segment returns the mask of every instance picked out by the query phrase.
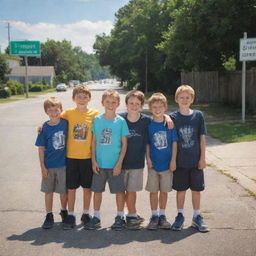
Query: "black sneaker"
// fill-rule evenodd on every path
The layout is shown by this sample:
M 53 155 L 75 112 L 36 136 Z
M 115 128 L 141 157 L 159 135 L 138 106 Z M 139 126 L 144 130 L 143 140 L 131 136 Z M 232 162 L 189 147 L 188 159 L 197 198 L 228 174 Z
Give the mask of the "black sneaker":
M 76 217 L 72 215 L 68 215 L 63 224 L 63 228 L 64 230 L 68 230 L 73 229 L 76 225 Z
M 138 217 L 134 217 L 126 216 L 126 228 L 130 230 L 139 230 L 143 227 L 140 226 L 141 222 Z
M 164 229 L 171 229 L 171 225 L 167 220 L 165 215 L 161 215 L 159 216 L 159 220 L 158 224 L 159 228 Z
M 123 217 L 119 216 L 116 216 L 115 219 L 115 221 L 111 227 L 111 229 L 119 231 L 119 230 L 123 230 L 125 227 L 126 223 Z
M 54 220 L 53 215 L 52 213 L 48 213 L 46 216 L 45 220 L 42 226 L 43 229 L 48 229 L 52 228 L 54 224 Z
M 153 215 L 150 219 L 150 221 L 147 227 L 147 229 L 151 230 L 155 230 L 159 228 L 158 227 L 159 217 L 155 215 Z
M 83 214 L 81 217 L 81 221 L 83 225 L 87 225 L 85 224 L 87 223 L 91 220 L 91 216 L 88 214 Z
M 66 218 L 67 218 L 68 214 L 68 211 L 66 210 L 61 210 L 61 212 L 59 213 L 61 217 L 62 221 L 62 223 L 64 223 Z
M 90 230 L 95 230 L 101 228 L 101 223 L 100 219 L 94 216 L 95 217 L 91 218 L 89 222 L 87 222 L 84 226 L 85 229 Z
M 175 231 L 179 231 L 183 228 L 184 222 L 184 217 L 182 213 L 178 213 L 178 214 L 175 219 L 174 223 L 172 224 L 171 229 Z

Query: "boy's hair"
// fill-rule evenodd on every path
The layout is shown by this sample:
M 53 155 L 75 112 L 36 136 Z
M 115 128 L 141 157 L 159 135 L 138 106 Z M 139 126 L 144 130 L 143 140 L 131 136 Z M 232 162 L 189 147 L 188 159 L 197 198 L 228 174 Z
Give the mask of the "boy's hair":
M 109 90 L 105 90 L 102 96 L 102 104 L 106 98 L 110 96 L 115 98 L 119 101 L 117 102 L 120 102 L 120 96 L 118 92 L 116 90 L 112 89 L 107 89 Z
M 76 86 L 73 90 L 72 99 L 74 99 L 77 94 L 82 93 L 88 95 L 91 99 L 91 93 L 88 87 L 84 85 L 78 85 L 80 86 Z
M 132 90 L 128 92 L 125 98 L 125 103 L 127 104 L 129 99 L 132 97 L 136 97 L 141 103 L 142 107 L 144 104 L 145 98 L 144 93 L 138 90 Z
M 148 99 L 148 103 L 149 107 L 151 107 L 153 103 L 158 102 L 159 102 L 163 103 L 166 108 L 167 108 L 167 100 L 164 94 L 160 93 L 155 93 Z
M 47 112 L 48 108 L 53 107 L 59 107 L 62 112 L 62 104 L 60 100 L 56 97 L 51 97 L 47 99 L 44 102 L 44 107 L 45 113 Z
M 195 96 L 195 92 L 193 88 L 191 86 L 187 85 L 182 85 L 178 87 L 175 94 L 175 100 L 177 100 L 178 95 L 183 92 L 186 92 L 191 95 L 194 100 Z

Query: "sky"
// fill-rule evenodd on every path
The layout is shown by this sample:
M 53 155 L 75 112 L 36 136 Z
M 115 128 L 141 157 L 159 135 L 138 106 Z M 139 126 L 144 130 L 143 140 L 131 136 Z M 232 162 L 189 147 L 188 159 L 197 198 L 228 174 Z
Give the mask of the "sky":
M 48 39 L 52 39 L 56 41 L 61 41 L 65 39 L 72 42 L 72 46 L 79 46 L 88 53 L 93 53 L 93 45 L 96 35 L 104 33 L 109 34 L 115 22 L 115 14 L 118 10 L 129 2 L 129 0 L 0 0 L 0 49 L 2 54 L 8 45 L 8 33 L 7 24 L 10 23 L 10 37 L 11 41 L 19 41 L 30 40 L 44 42 Z

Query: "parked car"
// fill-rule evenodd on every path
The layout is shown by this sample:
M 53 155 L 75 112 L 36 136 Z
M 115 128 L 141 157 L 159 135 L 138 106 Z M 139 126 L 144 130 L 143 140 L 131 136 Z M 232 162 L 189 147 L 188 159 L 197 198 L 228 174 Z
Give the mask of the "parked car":
M 58 92 L 63 91 L 67 91 L 67 85 L 65 83 L 61 83 L 56 86 L 56 91 Z
M 80 81 L 78 80 L 70 80 L 68 83 L 70 87 L 75 87 L 79 85 L 80 83 Z

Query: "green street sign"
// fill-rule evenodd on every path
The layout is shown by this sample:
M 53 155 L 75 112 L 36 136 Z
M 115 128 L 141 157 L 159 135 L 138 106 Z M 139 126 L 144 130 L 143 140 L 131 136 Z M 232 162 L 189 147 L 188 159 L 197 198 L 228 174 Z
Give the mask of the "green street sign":
M 11 41 L 10 44 L 10 55 L 29 56 L 40 56 L 41 54 L 40 41 Z

